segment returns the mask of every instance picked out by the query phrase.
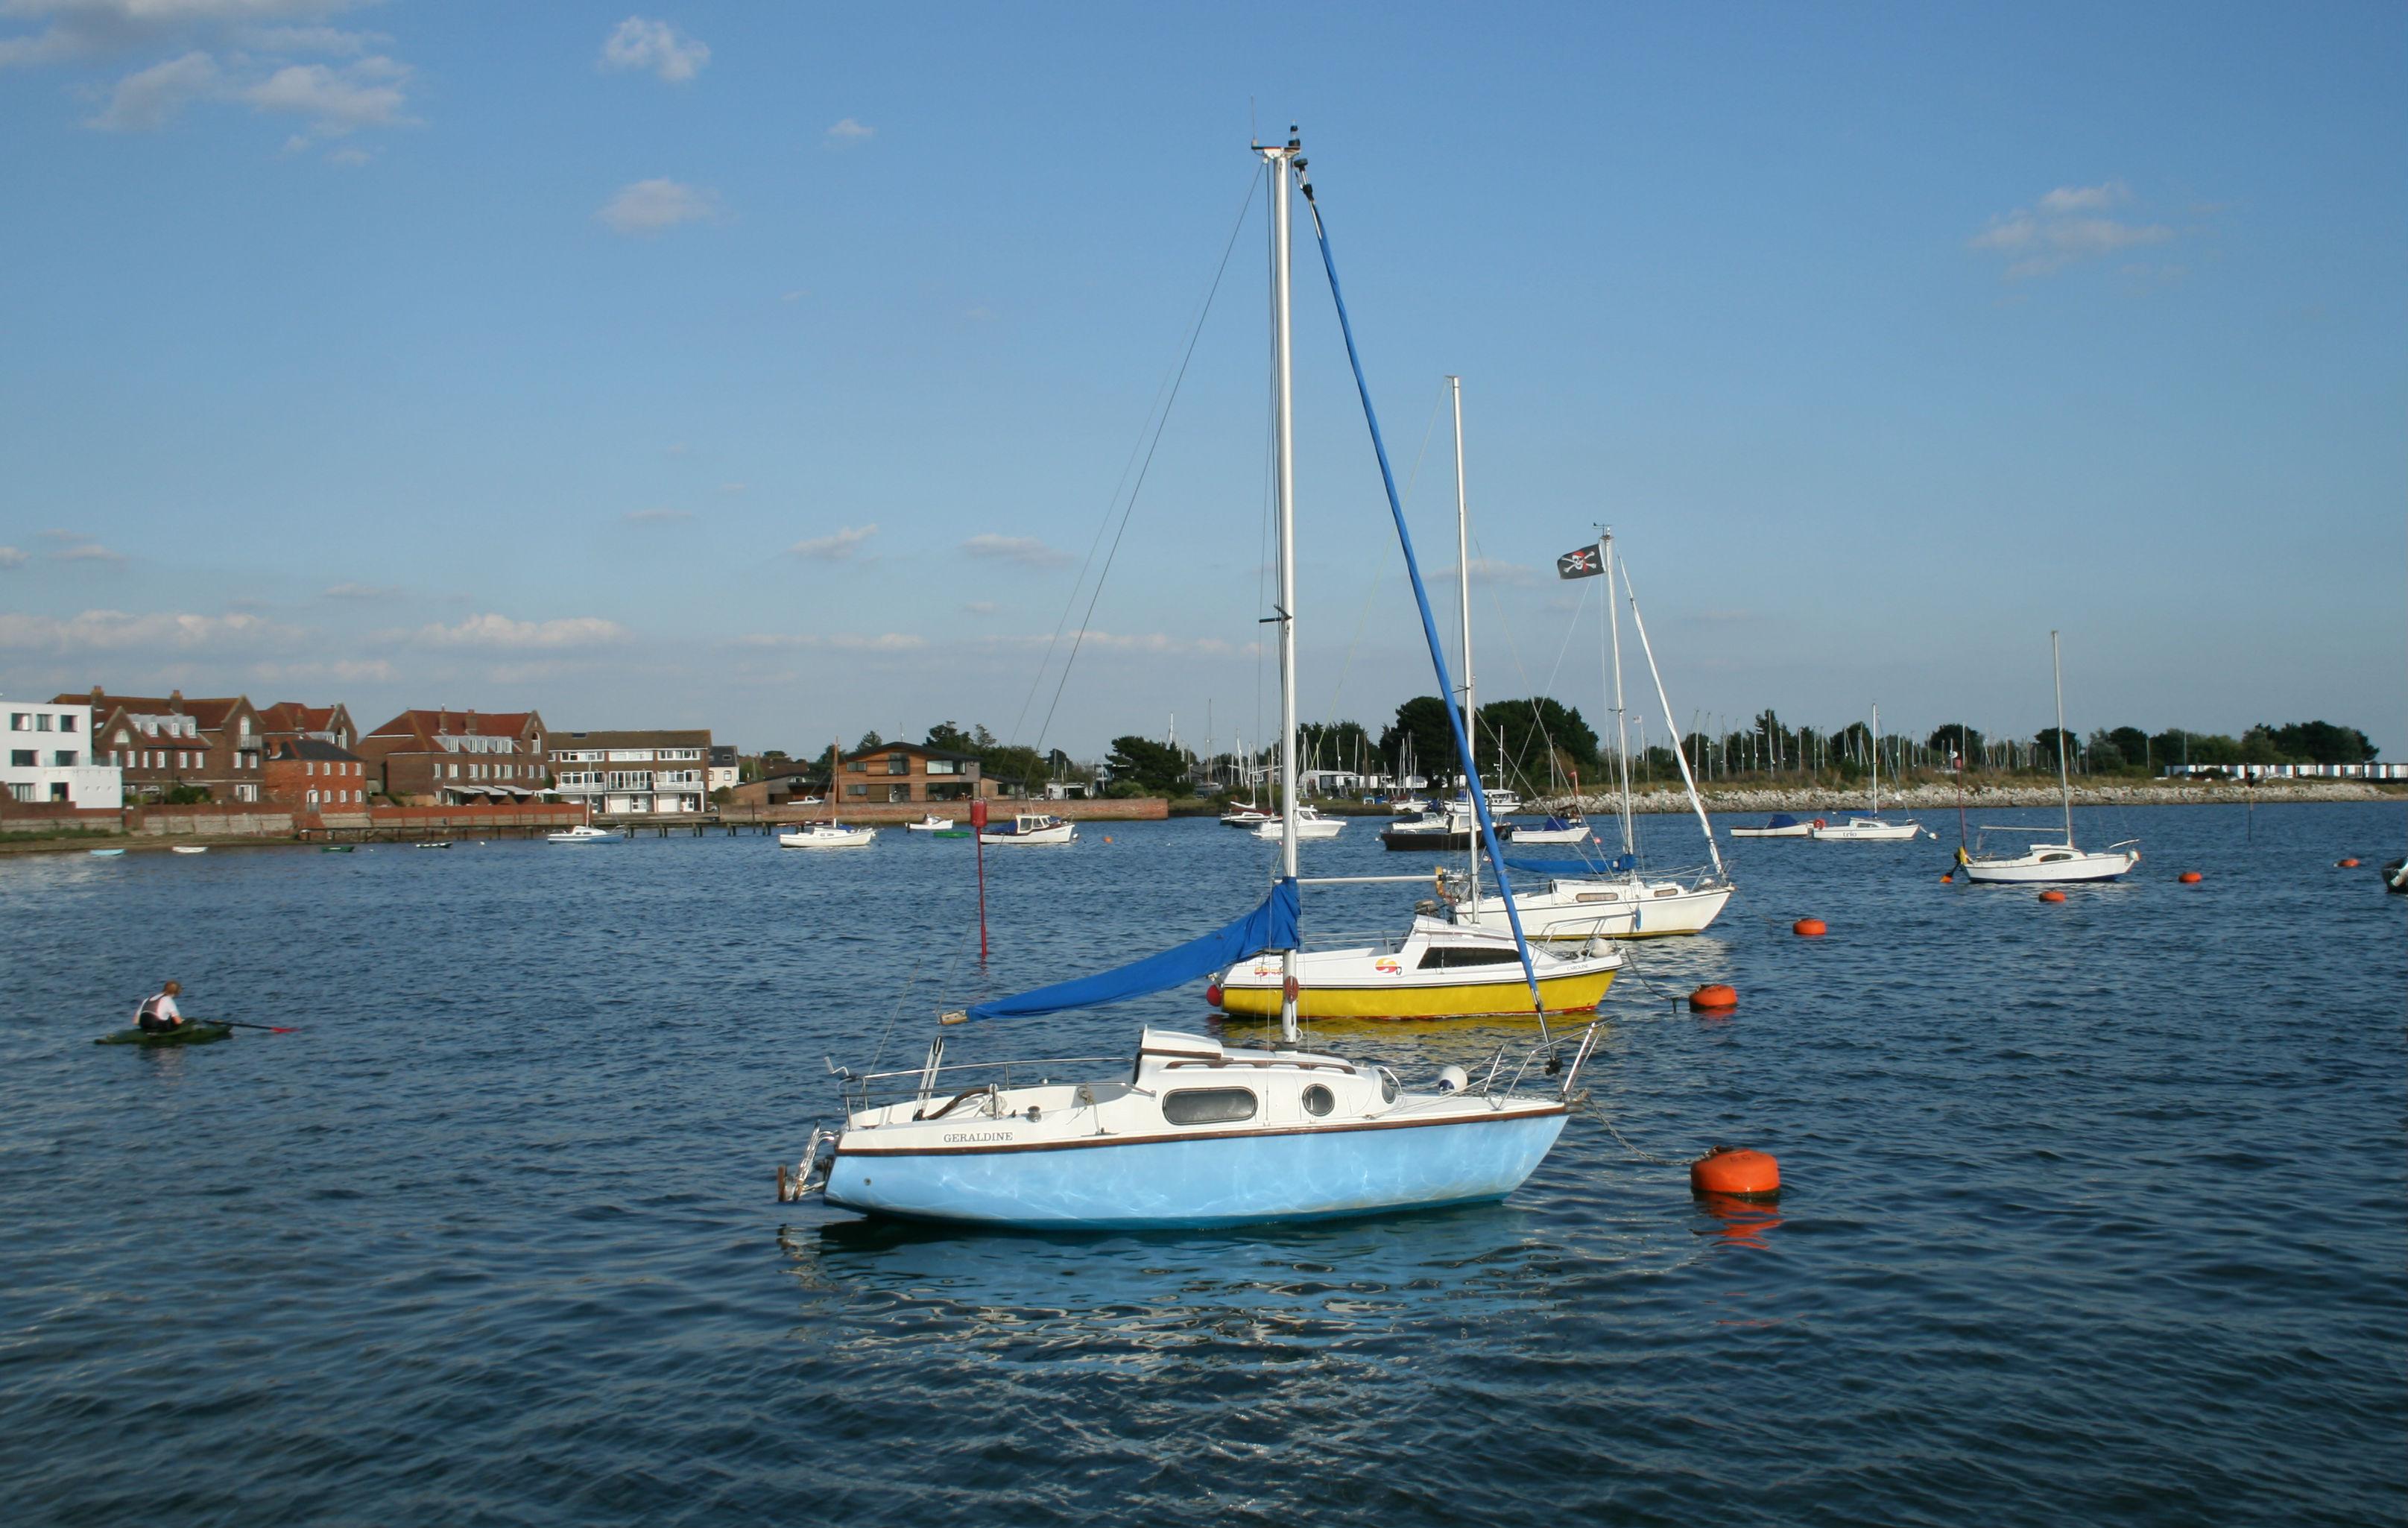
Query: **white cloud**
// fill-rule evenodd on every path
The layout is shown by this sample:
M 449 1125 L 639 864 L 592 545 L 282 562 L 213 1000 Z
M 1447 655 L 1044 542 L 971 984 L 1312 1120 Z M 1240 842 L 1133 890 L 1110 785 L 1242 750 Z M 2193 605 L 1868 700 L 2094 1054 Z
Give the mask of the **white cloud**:
M 222 36 L 272 48 L 287 28 L 255 28 L 254 23 L 291 21 L 312 22 L 350 7 L 349 0 L 7 0 L 0 4 L 0 16 L 22 20 L 46 19 L 50 24 L 38 34 L 0 39 L 0 66 L 43 65 L 87 57 L 118 55 L 197 36 Z M 332 30 L 312 26 L 301 29 L 305 36 Z
M 287 65 L 264 81 L 239 92 L 240 97 L 261 111 L 288 111 L 311 118 L 309 132 L 320 137 L 344 135 L 363 126 L 405 124 L 410 120 L 402 113 L 407 100 L 400 87 L 410 73 L 408 67 L 387 57 L 375 55 L 337 68 L 320 64 Z
M 1162 632 L 1131 634 L 1094 630 L 1063 632 L 1062 637 L 1076 641 L 1083 648 L 1100 651 L 1174 656 L 1227 656 L 1254 654 L 1259 643 L 1236 644 L 1221 638 L 1180 639 Z M 1051 633 L 1034 633 L 1025 635 L 983 637 L 977 640 L 981 646 L 1034 648 L 1051 645 L 1058 640 Z
M 661 80 L 677 83 L 689 82 L 709 62 L 711 50 L 701 41 L 681 34 L 667 22 L 631 16 L 618 24 L 605 40 L 596 68 L 651 69 Z
M 816 560 L 838 561 L 850 558 L 860 544 L 878 532 L 879 526 L 874 523 L 859 527 L 840 527 L 835 535 L 798 541 L 789 549 L 793 554 Z
M 63 654 L 150 648 L 181 651 L 235 647 L 288 646 L 309 636 L 297 628 L 280 626 L 257 615 L 240 613 L 219 616 L 165 613 L 139 614 L 95 609 L 69 618 L 0 613 L 0 649 L 42 649 Z
M 562 618 L 540 622 L 515 621 L 494 613 L 471 616 L 455 625 L 429 625 L 411 634 L 411 640 L 425 646 L 498 650 L 565 649 L 609 645 L 624 641 L 630 634 L 615 622 L 596 617 Z
M 112 551 L 95 542 L 87 541 L 80 544 L 62 545 L 50 554 L 54 560 L 122 563 L 127 560 L 124 555 Z
M 831 125 L 826 131 L 826 137 L 830 142 L 842 146 L 850 146 L 868 139 L 874 136 L 874 129 L 851 117 L 847 117 Z
M 693 512 L 663 507 L 656 507 L 640 511 L 631 512 L 621 516 L 622 522 L 636 523 L 688 521 L 695 518 Z
M 2022 208 L 1991 221 L 1991 224 L 1968 241 L 1969 250 L 2005 256 L 2004 279 L 2014 280 L 2052 273 L 2080 262 L 2122 250 L 2173 238 L 2174 231 L 2163 225 L 2125 223 L 2112 218 L 2087 215 L 2130 199 L 2130 190 L 2119 180 L 2095 186 L 2056 188 L 2040 198 L 2037 211 Z
M 775 650 L 804 649 L 881 652 L 917 651 L 929 645 L 923 636 L 889 632 L 878 635 L 754 633 L 733 640 L 728 645 L 740 648 Z
M 29 554 L 11 546 L 0 546 L 0 569 L 21 567 L 30 559 Z
M 993 614 L 1000 608 L 995 601 L 979 600 L 969 602 L 963 607 L 966 613 L 976 614 Z
M 158 129 L 188 102 L 215 94 L 221 77 L 214 60 L 208 52 L 194 51 L 123 77 L 113 86 L 108 106 L 86 122 L 86 125 L 108 131 L 146 131 Z
M 380 600 L 402 598 L 407 591 L 399 587 L 355 583 L 344 583 L 330 587 L 323 591 L 324 598 L 343 599 Z
M 1035 568 L 1050 568 L 1067 565 L 1073 560 L 1069 554 L 1049 546 L 1035 538 L 981 534 L 962 542 L 962 550 L 971 556 L 988 560 L 1004 561 Z
M 715 209 L 716 193 L 660 178 L 635 182 L 622 188 L 595 215 L 596 219 L 616 231 L 625 234 L 650 234 L 682 223 L 710 217 Z

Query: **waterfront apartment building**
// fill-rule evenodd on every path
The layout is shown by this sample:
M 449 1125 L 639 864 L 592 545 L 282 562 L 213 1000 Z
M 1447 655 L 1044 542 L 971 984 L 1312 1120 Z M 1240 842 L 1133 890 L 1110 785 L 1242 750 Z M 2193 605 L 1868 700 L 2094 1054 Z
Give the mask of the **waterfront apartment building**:
M 700 814 L 708 808 L 712 749 L 710 729 L 563 731 L 553 734 L 549 758 L 554 791 L 565 800 L 586 804 L 595 814 L 610 815 Z
M 88 810 L 114 810 L 122 806 L 122 771 L 96 761 L 92 745 L 92 707 L 79 699 L 47 703 L 0 702 L 6 717 L 7 753 L 5 768 L 0 768 L 0 786 L 12 802 L 50 804 Z
M 856 803 L 964 800 L 978 797 L 991 800 L 1023 796 L 1026 790 L 1017 782 L 983 776 L 977 756 L 920 744 L 896 742 L 842 756 L 835 803 L 838 807 Z
M 178 787 L 200 787 L 216 802 L 259 801 L 266 741 L 259 714 L 246 697 L 187 699 L 178 689 L 162 698 L 112 695 L 96 686 L 87 694 L 56 696 L 50 709 L 73 705 L 89 708 L 89 748 L 96 761 L 119 769 L 124 796 L 137 801 L 157 800 Z
M 712 744 L 709 750 L 707 789 L 714 795 L 721 788 L 733 788 L 741 781 L 741 769 L 738 746 L 731 744 Z
M 328 743 L 349 751 L 359 739 L 359 732 L 345 706 L 339 703 L 325 707 L 312 707 L 298 702 L 285 701 L 259 709 L 258 718 L 271 753 L 280 744 L 308 740 Z
M 408 710 L 359 739 L 352 750 L 366 764 L 370 792 L 382 792 L 408 805 L 454 805 L 525 801 L 545 794 L 547 728 L 537 712 L 497 714 L 439 710 Z
M 366 761 L 357 755 L 315 738 L 305 737 L 275 744 L 263 768 L 263 799 L 269 803 L 304 813 L 345 812 L 365 814 L 371 790 Z

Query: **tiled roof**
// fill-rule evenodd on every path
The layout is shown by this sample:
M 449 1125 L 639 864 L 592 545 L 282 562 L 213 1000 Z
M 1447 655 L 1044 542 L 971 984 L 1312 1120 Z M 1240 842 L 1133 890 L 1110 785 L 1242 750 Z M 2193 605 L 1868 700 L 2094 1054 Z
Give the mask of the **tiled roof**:
M 666 747 L 702 747 L 710 744 L 709 728 L 682 729 L 575 731 L 555 728 L 550 734 L 550 745 L 556 750 Z
M 248 702 L 245 697 L 215 698 L 135 697 L 100 692 L 60 695 L 52 704 L 92 704 L 99 714 L 121 709 L 141 714 L 165 714 L 174 710 L 193 718 L 197 726 L 207 730 L 222 729 L 232 713 Z
M 407 711 L 366 735 L 371 737 L 455 735 L 515 737 L 525 730 L 531 720 L 540 725 L 537 713 L 452 712 L 447 709 Z
M 339 747 L 315 739 L 305 739 L 280 743 L 272 757 L 277 760 L 295 760 L 361 762 L 360 756 Z

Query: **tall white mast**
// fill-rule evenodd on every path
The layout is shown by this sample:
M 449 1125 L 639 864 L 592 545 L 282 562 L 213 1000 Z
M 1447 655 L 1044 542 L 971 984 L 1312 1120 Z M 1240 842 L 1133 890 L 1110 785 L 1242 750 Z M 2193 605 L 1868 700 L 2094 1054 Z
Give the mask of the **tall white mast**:
M 2064 724 L 2060 643 L 2058 631 L 2053 629 L 2051 634 L 2052 645 L 2052 662 L 2056 694 L 2057 724 L 2056 749 L 2059 757 L 2061 788 L 2067 845 L 2070 849 L 2074 843 L 2072 827 L 2067 741 Z
M 1629 753 L 1626 706 L 1623 690 L 1618 610 L 1614 595 L 1613 552 L 1612 532 L 1609 527 L 1602 529 L 1599 540 L 1609 627 L 1611 632 L 1612 698 L 1617 733 L 1616 754 L 1619 777 L 1619 812 L 1624 855 L 1635 855 L 1635 828 L 1630 789 Z
M 1292 884 L 1298 875 L 1298 827 L 1297 739 L 1291 316 L 1290 312 L 1292 181 L 1300 160 L 1300 141 L 1293 130 L 1284 147 L 1256 147 L 1271 170 L 1270 254 L 1275 405 L 1275 493 L 1279 554 L 1277 622 L 1279 633 L 1281 729 L 1280 770 L 1282 821 L 1282 877 Z M 1291 1046 L 1299 1041 L 1297 952 L 1292 947 L 1283 951 L 1282 1041 Z
M 1877 701 L 1871 704 L 1871 737 L 1870 770 L 1869 777 L 1872 814 L 1877 816 L 1880 811 L 1878 794 L 1878 771 L 1880 739 Z
M 1467 753 L 1465 763 L 1469 775 L 1465 787 L 1467 804 L 1472 803 L 1478 771 L 1477 758 L 1479 736 L 1473 674 L 1468 538 L 1468 508 L 1459 376 L 1448 376 L 1452 399 L 1457 506 L 1460 642 L 1463 669 L 1461 703 Z M 1470 906 L 1477 907 L 1480 888 L 1478 843 L 1472 843 L 1469 878 Z M 1472 829 L 1475 839 L 1478 831 L 1476 818 Z

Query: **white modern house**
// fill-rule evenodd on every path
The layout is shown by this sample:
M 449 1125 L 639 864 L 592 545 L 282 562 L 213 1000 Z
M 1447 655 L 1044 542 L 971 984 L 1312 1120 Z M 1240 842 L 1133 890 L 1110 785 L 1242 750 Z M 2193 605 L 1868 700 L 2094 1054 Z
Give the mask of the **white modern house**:
M 0 761 L 0 786 L 15 802 L 66 805 L 84 810 L 117 810 L 122 807 L 122 776 L 120 768 L 94 762 L 91 734 L 92 706 L 49 702 L 11 702 L 0 698 L 0 714 L 6 718 L 6 757 Z
M 691 730 L 554 731 L 548 757 L 555 795 L 606 815 L 701 814 L 708 804 L 710 734 L 707 728 Z

